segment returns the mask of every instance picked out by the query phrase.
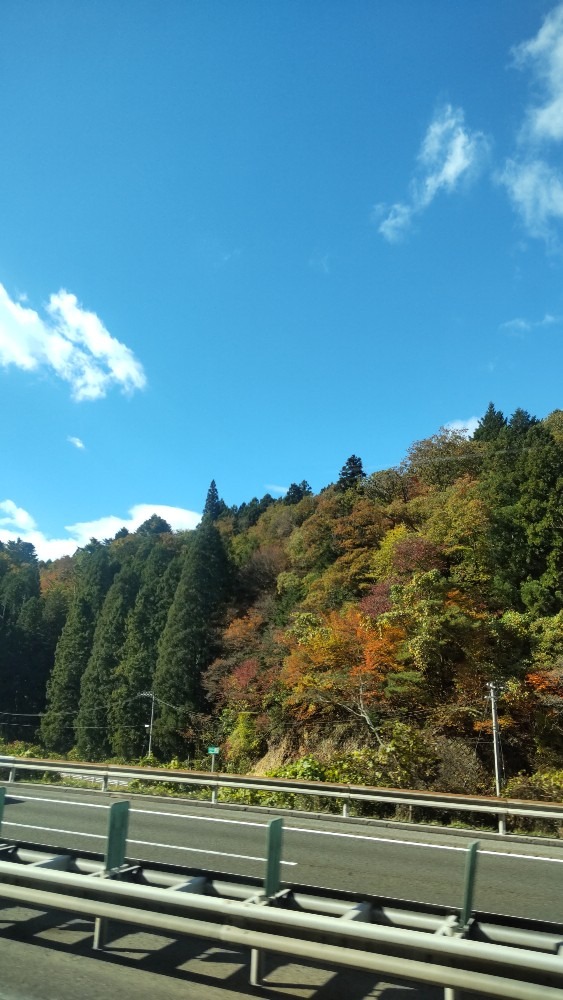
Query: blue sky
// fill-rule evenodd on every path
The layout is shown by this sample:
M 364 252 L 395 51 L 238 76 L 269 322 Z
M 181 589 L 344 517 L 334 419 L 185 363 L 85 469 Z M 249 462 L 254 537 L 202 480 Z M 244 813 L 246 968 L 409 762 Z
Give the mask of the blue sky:
M 519 405 L 540 417 L 563 405 L 563 6 L 536 0 L 122 0 L 3 0 L 0 35 L 0 394 L 4 432 L 0 513 L 0 539 L 27 537 L 43 559 L 71 552 L 90 537 L 109 538 L 123 524 L 134 528 L 156 508 L 178 529 L 195 525 L 212 477 L 228 505 L 307 479 L 315 491 L 335 479 L 349 454 L 359 454 L 368 473 L 400 462 L 409 444 L 455 422 L 472 425 L 491 400 L 508 415 Z

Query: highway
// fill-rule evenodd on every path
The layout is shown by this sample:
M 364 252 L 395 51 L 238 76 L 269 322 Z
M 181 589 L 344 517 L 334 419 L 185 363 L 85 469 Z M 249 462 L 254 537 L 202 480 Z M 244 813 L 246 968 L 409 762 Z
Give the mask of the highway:
M 1 839 L 104 853 L 109 805 L 119 797 L 130 799 L 128 857 L 150 863 L 155 861 L 246 876 L 264 876 L 267 826 L 271 816 L 262 812 L 196 802 L 34 785 L 18 782 L 17 788 L 8 785 Z M 442 832 L 432 833 L 383 827 L 351 820 L 303 815 L 284 816 L 283 881 L 457 907 L 461 904 L 466 848 L 471 839 Z M 563 878 L 563 847 L 519 843 L 481 836 L 475 903 L 477 910 L 543 920 L 563 921 L 561 882 Z
M 204 941 L 184 938 L 177 940 L 153 934 L 131 933 L 128 929 L 113 925 L 111 939 L 104 953 L 92 952 L 92 924 L 66 920 L 57 926 L 47 918 L 40 919 L 34 912 L 14 911 L 15 923 L 11 925 L 12 910 L 0 916 L 0 1000 L 109 1000 L 245 1000 L 267 996 L 283 1000 L 443 1000 L 444 989 L 388 980 L 376 975 L 269 958 L 265 988 L 252 988 L 249 984 L 248 954 Z

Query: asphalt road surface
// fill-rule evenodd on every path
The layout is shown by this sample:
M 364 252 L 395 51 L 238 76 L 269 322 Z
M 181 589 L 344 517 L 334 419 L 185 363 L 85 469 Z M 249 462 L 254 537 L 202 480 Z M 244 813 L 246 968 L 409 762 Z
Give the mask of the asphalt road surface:
M 458 907 L 462 899 L 466 848 L 471 839 L 440 832 L 433 833 L 385 828 L 351 820 L 339 821 L 305 815 L 284 817 L 282 879 L 287 882 Z M 247 876 L 264 876 L 267 827 L 270 817 L 262 812 L 193 802 L 123 795 L 131 801 L 127 856 L 147 862 L 155 861 Z M 533 919 L 563 922 L 563 847 L 517 843 L 481 837 L 475 900 L 475 909 Z M 30 842 L 55 848 L 69 848 L 104 853 L 109 806 L 120 795 L 19 783 L 8 787 L 1 835 L 3 839 Z
M 18 911 L 11 927 L 9 914 L 1 910 L 0 915 L 0 1000 L 154 1000 L 245 1000 L 250 997 L 299 1000 L 443 1000 L 443 989 L 389 981 L 373 975 L 298 964 L 268 956 L 264 986 L 258 989 L 250 987 L 248 953 L 232 951 L 200 941 L 178 940 L 146 934 L 131 934 L 130 930 L 113 925 L 111 939 L 105 953 L 92 953 L 92 924 L 66 920 L 56 926 L 46 918 Z

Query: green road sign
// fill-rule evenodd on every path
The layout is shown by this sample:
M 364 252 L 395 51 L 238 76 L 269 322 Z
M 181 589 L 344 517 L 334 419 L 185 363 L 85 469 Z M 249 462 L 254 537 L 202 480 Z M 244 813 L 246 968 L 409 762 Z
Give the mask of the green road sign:
M 219 754 L 220 750 L 220 748 L 215 746 L 212 746 L 208 747 L 208 754 L 215 755 Z

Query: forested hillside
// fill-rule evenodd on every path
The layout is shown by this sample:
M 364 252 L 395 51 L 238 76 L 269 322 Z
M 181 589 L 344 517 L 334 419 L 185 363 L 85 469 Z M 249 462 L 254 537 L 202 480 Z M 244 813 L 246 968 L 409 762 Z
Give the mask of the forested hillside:
M 491 404 L 472 438 L 446 429 L 412 445 L 400 466 L 366 475 L 359 457 L 349 457 L 335 482 L 315 496 L 306 482 L 293 483 L 282 500 L 266 496 L 229 509 L 211 483 L 201 524 L 193 532 L 175 533 L 155 515 L 131 535 L 124 528 L 112 540 L 94 541 L 71 557 L 40 565 L 30 544 L 20 541 L 0 545 L 1 734 L 5 743 L 21 739 L 51 753 L 71 753 L 81 759 L 138 759 L 146 755 L 152 694 L 155 706 L 152 750 L 157 760 L 202 760 L 209 742 L 221 746 L 221 767 L 242 770 L 300 762 L 300 774 L 461 791 L 489 791 L 493 788 L 489 680 L 498 684 L 501 737 L 507 778 L 525 772 L 536 791 L 550 769 L 563 767 L 563 410 L 539 420 L 519 409 L 508 419 Z

